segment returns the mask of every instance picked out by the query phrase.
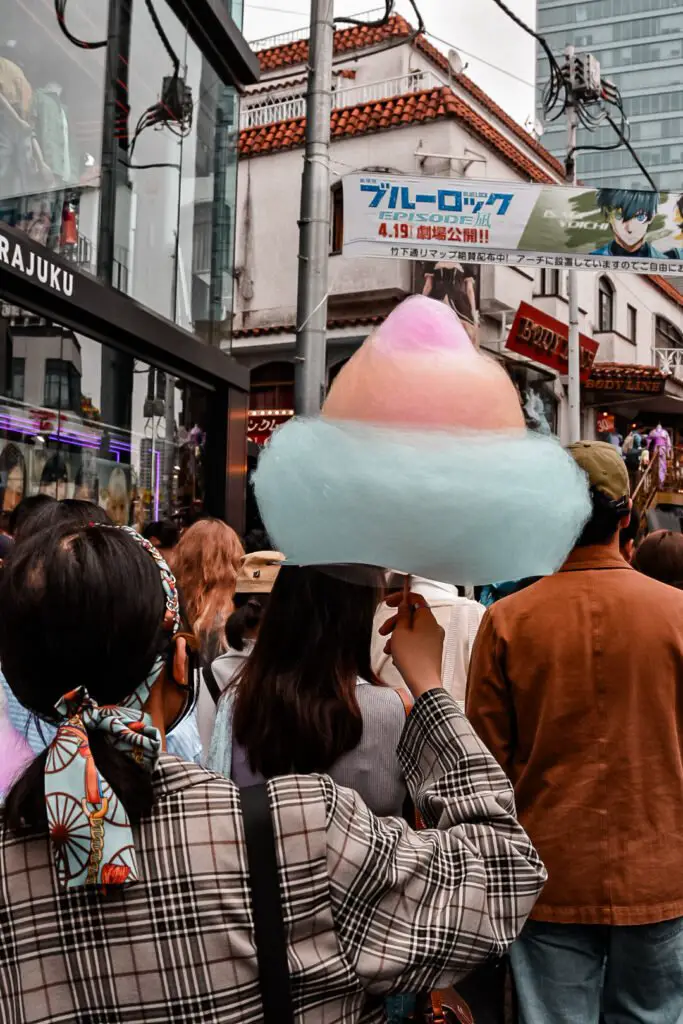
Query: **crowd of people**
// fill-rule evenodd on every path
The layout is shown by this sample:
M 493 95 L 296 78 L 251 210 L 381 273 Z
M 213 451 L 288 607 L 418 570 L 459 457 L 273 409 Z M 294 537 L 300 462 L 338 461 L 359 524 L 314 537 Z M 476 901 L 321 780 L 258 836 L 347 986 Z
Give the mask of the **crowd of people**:
M 112 524 L 103 510 L 85 501 L 27 498 L 15 509 L 0 555 L 0 787 L 5 801 L 0 826 L 0 1023 L 76 1021 L 329 1022 L 436 1021 L 434 1006 L 450 1007 L 442 1021 L 467 1021 L 464 993 L 477 1024 L 500 1024 L 512 1012 L 520 1024 L 681 1024 L 683 1006 L 683 534 L 659 532 L 640 541 L 627 467 L 614 445 L 586 441 L 568 449 L 590 484 L 592 513 L 563 568 L 553 576 L 490 584 L 473 601 L 448 584 L 367 567 L 291 565 L 264 534 L 242 539 L 223 521 L 201 519 L 183 533 L 171 522 L 151 523 L 142 536 Z M 283 930 L 284 979 L 262 947 L 260 877 L 249 842 L 255 792 L 267 793 L 279 893 L 269 944 Z M 506 1002 L 505 969 L 509 962 L 517 1003 Z M 285 1002 L 269 1017 L 273 991 Z

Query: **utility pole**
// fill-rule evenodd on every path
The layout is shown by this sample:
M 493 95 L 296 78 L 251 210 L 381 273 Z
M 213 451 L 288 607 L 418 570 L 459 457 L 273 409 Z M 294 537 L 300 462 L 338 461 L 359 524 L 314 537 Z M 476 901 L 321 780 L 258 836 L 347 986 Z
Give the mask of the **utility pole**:
M 581 439 L 580 394 L 580 348 L 578 292 L 578 271 L 571 267 L 568 272 L 568 300 L 569 318 L 568 365 L 569 442 L 573 443 Z M 574 186 L 577 184 L 575 149 L 577 144 L 578 115 L 576 93 L 576 71 L 575 48 L 569 45 L 565 50 L 569 80 L 569 87 L 567 156 L 565 166 L 567 183 Z
M 328 280 L 330 185 L 329 157 L 331 128 L 333 51 L 334 39 L 333 0 L 311 0 L 311 15 L 308 80 L 306 106 L 306 142 L 302 183 L 298 285 L 295 384 L 295 407 L 297 415 L 314 415 L 319 412 L 325 394 Z

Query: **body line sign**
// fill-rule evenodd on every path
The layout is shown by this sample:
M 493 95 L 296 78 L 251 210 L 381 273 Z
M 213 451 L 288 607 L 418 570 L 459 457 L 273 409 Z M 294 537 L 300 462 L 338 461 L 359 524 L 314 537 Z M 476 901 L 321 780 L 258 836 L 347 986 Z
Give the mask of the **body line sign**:
M 683 194 L 606 188 L 594 189 L 567 186 L 354 173 L 344 177 L 344 255 L 474 264 L 478 263 L 543 268 L 609 269 L 651 274 L 680 274 L 683 270 Z

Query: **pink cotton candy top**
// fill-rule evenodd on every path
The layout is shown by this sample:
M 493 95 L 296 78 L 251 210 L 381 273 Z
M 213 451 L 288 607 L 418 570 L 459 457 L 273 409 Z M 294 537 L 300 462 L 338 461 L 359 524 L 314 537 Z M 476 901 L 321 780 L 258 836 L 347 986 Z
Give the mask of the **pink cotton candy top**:
M 524 431 L 524 421 L 517 392 L 504 370 L 492 359 L 476 351 L 456 313 L 446 305 L 424 296 L 415 296 L 402 303 L 366 341 L 338 375 L 323 408 L 323 416 L 330 419 L 369 422 L 377 425 L 417 426 L 429 429 L 488 431 Z

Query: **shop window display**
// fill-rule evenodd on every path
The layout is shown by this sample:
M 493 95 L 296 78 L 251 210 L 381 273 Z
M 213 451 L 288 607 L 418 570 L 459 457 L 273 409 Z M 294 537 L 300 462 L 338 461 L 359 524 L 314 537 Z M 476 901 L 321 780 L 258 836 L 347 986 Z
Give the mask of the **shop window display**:
M 83 498 L 100 503 L 115 522 L 143 527 L 146 522 L 168 516 L 184 524 L 203 514 L 204 501 L 207 392 L 135 359 L 127 419 L 112 423 L 103 416 L 105 368 L 111 351 L 88 337 L 30 315 L 14 306 L 0 306 L 0 366 L 6 367 L 0 399 L 0 512 L 9 513 L 24 496 L 43 492 L 59 499 L 69 497 Z
M 35 241 L 69 259 L 79 269 L 93 271 L 97 243 L 102 111 L 104 96 L 104 49 L 77 48 L 60 29 L 53 0 L 13 0 L 3 4 L 0 22 L 0 220 L 24 231 Z M 108 0 L 71 0 L 68 6 L 68 24 L 73 36 L 87 40 L 106 39 Z
M 507 364 L 506 368 L 518 392 L 527 428 L 533 431 L 547 436 L 557 434 L 557 398 L 554 391 L 553 380 L 540 372 L 521 366 L 515 366 Z

